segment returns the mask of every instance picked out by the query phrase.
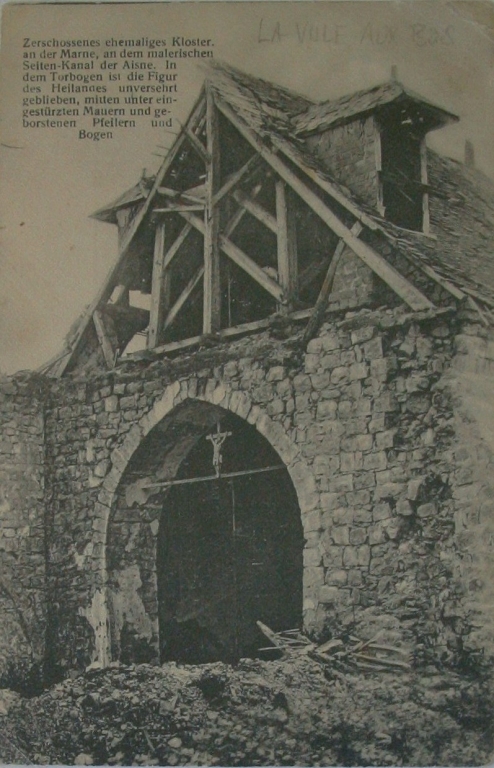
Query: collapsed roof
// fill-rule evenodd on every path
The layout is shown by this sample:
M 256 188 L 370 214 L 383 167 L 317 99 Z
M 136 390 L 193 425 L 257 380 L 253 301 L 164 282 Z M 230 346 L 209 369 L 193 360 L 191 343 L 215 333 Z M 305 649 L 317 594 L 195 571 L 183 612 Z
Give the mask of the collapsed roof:
M 260 165 L 324 223 L 341 246 L 351 250 L 413 310 L 437 306 L 437 290 L 432 301 L 431 281 L 456 302 L 468 297 L 486 319 L 494 305 L 494 271 L 491 264 L 494 229 L 494 183 L 478 171 L 425 148 L 424 134 L 459 119 L 453 114 L 431 103 L 394 81 L 335 100 L 315 103 L 297 93 L 216 62 L 207 67 L 205 87 L 156 176 L 142 180 L 112 203 L 92 215 L 101 221 L 120 224 L 122 237 L 119 258 L 102 291 L 84 315 L 55 369 L 58 375 L 74 368 L 74 356 L 82 347 L 95 312 L 103 312 L 117 286 L 132 285 L 130 261 L 143 260 L 142 251 L 152 249 L 149 232 L 154 234 L 159 216 L 180 218 L 184 227 L 164 257 L 166 271 L 192 231 L 208 241 L 208 214 L 204 220 L 194 212 L 220 209 L 225 204 L 238 206 L 237 215 L 249 212 L 278 238 L 277 270 L 256 256 L 248 257 L 233 239 L 224 223 L 225 209 L 219 210 L 213 250 L 223 253 L 277 300 L 278 311 L 298 309 L 286 292 L 297 291 L 283 275 L 283 265 L 280 261 L 280 243 L 287 235 L 280 232 L 280 214 L 265 198 L 264 207 L 253 199 L 256 187 L 248 194 L 238 185 L 258 179 Z M 399 137 L 410 135 L 412 148 L 421 145 L 422 176 L 407 181 L 402 195 L 426 202 L 430 232 L 412 231 L 387 219 L 384 210 L 352 183 L 351 166 L 346 177 L 334 173 L 318 152 L 319 137 L 328 142 L 339 126 L 363 124 L 370 115 L 378 130 L 402 131 Z M 197 286 L 207 279 L 200 264 L 192 261 L 195 270 L 179 296 L 179 306 L 164 308 L 172 314 L 170 325 L 183 307 L 197 295 Z M 218 120 L 236 134 L 233 140 L 226 132 L 216 148 L 211 141 L 211 117 L 206 102 L 213 105 Z M 123 335 L 115 332 L 109 346 L 117 348 L 104 356 L 108 365 L 122 353 Z M 162 300 L 153 288 L 156 268 L 156 261 L 148 257 L 150 301 Z M 162 311 L 155 311 L 158 324 L 167 325 Z M 190 269 L 181 253 L 183 280 Z M 214 322 L 202 330 L 222 331 Z M 162 335 L 157 329 L 153 346 Z M 215 189 L 211 187 L 214 163 Z M 141 312 L 139 327 L 144 323 Z

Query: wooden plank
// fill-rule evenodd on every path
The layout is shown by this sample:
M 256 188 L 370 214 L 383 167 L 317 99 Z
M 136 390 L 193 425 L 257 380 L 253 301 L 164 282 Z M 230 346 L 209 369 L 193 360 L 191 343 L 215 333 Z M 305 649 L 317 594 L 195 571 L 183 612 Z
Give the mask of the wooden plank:
M 434 308 L 433 303 L 371 247 L 358 239 L 321 199 L 317 194 L 307 187 L 301 179 L 276 155 L 259 141 L 255 133 L 241 121 L 237 117 L 228 106 L 218 101 L 218 108 L 246 139 L 258 150 L 260 154 L 271 166 L 276 173 L 280 176 L 338 237 L 342 239 L 361 260 L 373 271 L 407 304 L 415 311 Z M 362 216 L 357 217 L 362 221 Z
M 186 138 L 184 130 L 182 130 L 160 168 L 157 174 L 151 190 L 128 229 L 119 249 L 119 253 L 116 262 L 110 270 L 101 288 L 93 301 L 82 315 L 76 335 L 70 353 L 56 372 L 58 377 L 62 376 L 72 359 L 79 346 L 95 310 L 109 299 L 114 288 L 118 281 L 118 277 L 127 257 L 132 242 L 140 226 L 148 212 L 157 190 L 161 185 L 170 167 L 176 158 Z M 193 108 L 187 125 L 193 127 L 200 121 L 204 107 L 204 93 L 202 89 Z
M 186 223 L 183 228 L 164 256 L 164 267 L 165 269 L 169 267 L 179 250 L 186 240 L 188 236 L 193 229 L 192 225 Z
M 316 335 L 324 318 L 324 314 L 327 308 L 334 281 L 335 274 L 342 255 L 347 246 L 344 240 L 340 239 L 337 244 L 317 299 L 303 337 L 303 343 L 306 344 Z M 353 226 L 351 230 L 354 235 L 358 236 L 362 230 L 362 226 L 360 222 L 356 222 Z
M 237 203 L 274 233 L 277 234 L 278 230 L 276 218 L 267 211 L 258 203 L 241 190 L 237 190 L 232 194 Z
M 275 184 L 276 198 L 276 219 L 278 278 L 283 291 L 287 299 L 287 303 L 284 309 L 285 313 L 291 310 L 298 291 L 298 268 L 296 234 L 296 223 L 294 214 L 289 209 L 289 202 L 285 181 L 277 180 Z
M 201 267 L 193 276 L 189 281 L 177 300 L 171 308 L 164 322 L 164 330 L 170 327 L 189 298 L 200 281 L 204 274 L 204 267 Z
M 150 316 L 147 345 L 149 349 L 156 347 L 162 341 L 162 332 L 164 319 L 169 309 L 170 293 L 170 272 L 165 267 L 164 260 L 165 252 L 165 227 L 164 223 L 159 223 L 156 229 L 155 239 L 152 280 Z
M 184 127 L 185 134 L 198 154 L 205 163 L 206 165 L 210 163 L 211 159 L 210 148 L 206 149 L 202 143 L 198 138 L 193 132 L 193 131 L 186 126 Z
M 207 334 L 217 332 L 221 326 L 220 254 L 219 245 L 220 212 L 218 207 L 214 205 L 214 195 L 219 184 L 220 164 L 219 130 L 218 113 L 215 104 L 212 88 L 207 84 L 206 89 L 206 126 L 207 144 L 210 161 L 207 166 L 206 187 L 206 205 L 204 219 L 204 289 L 203 312 L 203 333 Z
M 108 369 L 113 369 L 115 365 L 116 349 L 113 345 L 106 328 L 104 318 L 102 312 L 99 310 L 95 310 L 93 314 L 93 320 L 97 335 L 104 357 Z
M 279 303 L 285 303 L 283 292 L 279 284 L 267 275 L 261 267 L 241 250 L 238 246 L 234 245 L 229 239 L 220 234 L 219 241 L 220 247 L 229 258 L 248 274 L 262 287 L 274 297 Z
M 244 208 L 240 207 L 237 211 L 231 218 L 228 222 L 224 230 L 223 234 L 229 238 L 234 231 L 241 222 L 248 211 Z M 262 184 L 258 183 L 251 192 L 250 196 L 253 200 L 260 192 L 262 188 Z
M 284 302 L 284 298 L 283 293 L 278 283 L 268 276 L 261 267 L 242 251 L 239 247 L 234 244 L 224 235 L 220 235 L 218 239 L 221 250 L 235 263 L 248 274 L 280 303 Z M 192 214 L 182 213 L 181 216 L 199 231 L 204 234 L 204 226 L 202 221 Z
M 259 156 L 255 153 L 239 170 L 229 176 L 229 177 L 222 187 L 215 193 L 213 200 L 213 205 L 217 205 L 225 195 L 229 192 L 252 170 L 259 164 Z
M 233 338 L 267 328 L 271 325 L 273 318 L 269 317 L 261 320 L 221 329 L 218 334 L 219 338 Z M 169 342 L 158 347 L 153 350 L 153 355 L 159 355 L 187 349 L 198 344 L 203 340 L 203 336 L 201 335 L 173 342 Z M 298 310 L 290 315 L 290 319 L 296 321 L 303 321 L 310 317 L 312 310 L 308 309 L 304 310 Z M 133 360 L 148 359 L 151 353 L 147 350 L 130 353 L 125 357 Z
M 201 204 L 188 205 L 172 204 L 169 205 L 164 208 L 157 208 L 153 209 L 153 214 L 164 214 L 180 212 L 186 211 L 190 211 L 195 212 L 204 210 L 205 206 L 202 202 Z

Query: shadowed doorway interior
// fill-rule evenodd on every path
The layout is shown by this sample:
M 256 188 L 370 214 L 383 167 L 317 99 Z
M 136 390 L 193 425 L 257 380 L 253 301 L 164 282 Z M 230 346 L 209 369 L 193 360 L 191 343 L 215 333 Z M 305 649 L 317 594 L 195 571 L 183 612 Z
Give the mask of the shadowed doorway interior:
M 181 464 L 175 479 L 181 482 L 170 487 L 165 498 L 158 535 L 157 562 L 160 644 L 161 662 L 173 660 L 184 663 L 204 663 L 219 660 L 233 662 L 244 656 L 255 656 L 266 641 L 255 624 L 258 619 L 277 631 L 300 626 L 302 615 L 302 564 L 303 534 L 297 498 L 289 475 L 276 452 L 254 428 L 234 415 L 225 413 L 216 427 L 201 437 Z M 210 437 L 218 432 L 229 435 L 219 439 Z M 213 443 L 222 441 L 221 446 L 214 451 Z

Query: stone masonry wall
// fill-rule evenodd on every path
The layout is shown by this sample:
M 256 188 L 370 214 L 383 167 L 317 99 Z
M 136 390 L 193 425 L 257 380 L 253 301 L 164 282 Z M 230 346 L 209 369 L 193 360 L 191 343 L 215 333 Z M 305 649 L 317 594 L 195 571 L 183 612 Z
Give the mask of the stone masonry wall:
M 265 334 L 171 361 L 143 364 L 89 381 L 60 383 L 47 418 L 47 437 L 53 453 L 53 533 L 50 563 L 50 590 L 60 611 L 54 618 L 58 663 L 69 666 L 86 663 L 109 652 L 107 603 L 104 596 L 106 532 L 125 469 L 146 434 L 180 404 L 191 399 L 214 403 L 245 418 L 270 440 L 289 470 L 299 499 L 306 542 L 304 554 L 304 620 L 307 630 L 318 632 L 358 626 L 367 633 L 378 622 L 413 647 L 419 658 L 449 657 L 468 644 L 471 627 L 465 610 L 460 621 L 452 622 L 448 613 L 464 603 L 455 515 L 460 500 L 454 490 L 457 479 L 453 399 L 446 376 L 454 351 L 454 326 L 449 314 L 421 321 L 392 310 L 380 312 L 361 311 L 352 318 L 327 324 L 302 354 L 293 340 L 279 341 Z M 133 631 L 151 637 L 141 588 L 151 574 L 139 572 L 137 554 L 135 580 L 123 580 L 121 599 L 135 606 Z
M 317 157 L 325 169 L 329 171 L 334 179 L 343 184 L 364 202 L 376 209 L 378 201 L 379 183 L 376 156 L 376 139 L 375 122 L 373 116 L 365 119 L 355 120 L 343 125 L 328 129 L 322 133 L 313 135 L 306 140 L 310 149 Z
M 10 379 L 0 379 L 0 612 L 1 616 L 0 645 L 0 686 L 11 683 L 26 674 L 43 659 L 46 624 L 45 589 L 44 454 L 44 426 L 43 411 L 44 389 L 37 377 L 19 375 Z
M 449 584 L 445 585 L 443 615 L 456 629 L 467 619 L 473 626 L 470 641 L 480 648 L 491 645 L 494 634 L 494 581 L 492 575 L 494 536 L 494 481 L 493 477 L 494 435 L 494 404 L 492 384 L 494 369 L 494 339 L 478 328 L 465 328 L 455 339 L 456 354 L 453 365 L 445 383 L 452 395 L 454 404 L 454 433 L 453 450 L 449 460 L 451 464 L 452 492 L 454 500 L 455 542 L 457 557 L 453 558 L 455 575 L 462 586 L 461 595 L 453 595 Z
M 492 343 L 449 311 L 419 314 L 390 310 L 362 310 L 329 320 L 304 351 L 298 331 L 283 340 L 278 329 L 166 360 L 129 363 L 115 371 L 87 378 L 50 382 L 45 399 L 46 510 L 49 667 L 58 673 L 96 661 L 107 663 L 118 646 L 112 633 L 120 620 L 113 610 L 127 611 L 127 631 L 149 645 L 156 632 L 151 596 L 156 566 L 143 544 L 153 553 L 157 528 L 155 517 L 131 499 L 127 506 L 140 532 L 125 539 L 125 578 L 119 576 L 118 557 L 107 558 L 118 494 L 125 490 L 128 472 L 143 441 L 185 405 L 205 403 L 228 410 L 249 422 L 269 441 L 287 467 L 297 495 L 304 532 L 304 623 L 307 631 L 318 634 L 350 629 L 366 637 L 383 628 L 388 640 L 405 643 L 420 661 L 465 659 L 470 649 L 493 652 L 492 625 L 494 515 L 492 481 L 489 476 L 493 451 L 488 382 Z M 27 429 L 30 448 L 15 448 L 23 457 L 20 471 L 7 459 L 2 469 L 10 500 L 2 506 L 5 542 L 23 554 L 16 563 L 10 554 L 9 567 L 32 592 L 41 606 L 43 555 L 29 550 L 42 542 L 42 419 L 37 398 L 27 396 L 29 380 L 20 395 L 15 388 L 2 400 L 12 454 L 20 427 Z M 113 593 L 109 601 L 106 581 L 111 575 Z

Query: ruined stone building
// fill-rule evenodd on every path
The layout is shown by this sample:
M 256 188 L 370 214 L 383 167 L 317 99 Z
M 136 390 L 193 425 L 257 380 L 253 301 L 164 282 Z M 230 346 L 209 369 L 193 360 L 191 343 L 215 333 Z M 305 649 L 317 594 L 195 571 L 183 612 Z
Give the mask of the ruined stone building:
M 466 662 L 472 655 L 493 653 L 494 401 L 491 395 L 494 303 L 494 185 L 470 163 L 462 164 L 428 149 L 427 136 L 458 118 L 395 81 L 322 104 L 217 63 L 208 70 L 203 89 L 155 177 L 145 177 L 94 217 L 118 227 L 119 257 L 99 293 L 68 336 L 65 350 L 39 372 L 1 381 L 0 654 L 3 665 L 42 663 L 52 676 L 94 663 L 235 660 L 266 644 L 255 625 L 258 619 L 276 630 L 303 626 L 310 635 L 327 637 L 350 631 L 365 638 L 380 628 L 409 647 L 417 662 Z

